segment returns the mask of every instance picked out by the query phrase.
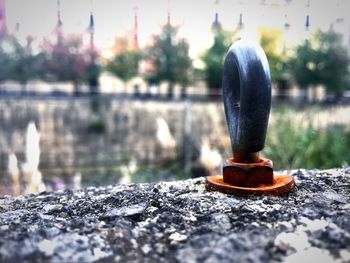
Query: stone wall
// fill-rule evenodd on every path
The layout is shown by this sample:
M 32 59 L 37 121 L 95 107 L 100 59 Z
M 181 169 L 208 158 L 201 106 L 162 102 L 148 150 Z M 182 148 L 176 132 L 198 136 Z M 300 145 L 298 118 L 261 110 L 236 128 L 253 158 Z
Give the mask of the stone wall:
M 41 136 L 40 145 L 41 151 L 40 166 L 41 170 L 57 168 L 64 169 L 95 166 L 110 166 L 133 159 L 141 163 L 152 163 L 184 154 L 184 145 L 190 144 L 194 153 L 198 152 L 204 138 L 221 151 L 230 151 L 222 103 L 200 103 L 172 102 L 106 99 L 101 101 L 98 112 L 93 112 L 89 99 L 83 98 L 77 99 L 69 98 L 67 99 L 45 100 L 0 100 L 0 165 L 1 171 L 6 171 L 8 154 L 14 152 L 21 163 L 25 161 L 25 136 L 28 123 L 34 120 Z M 166 151 L 157 138 L 157 122 L 159 118 L 164 119 L 176 143 L 176 147 L 171 151 Z M 185 129 L 186 117 L 190 122 L 190 135 Z M 190 121 L 186 115 L 191 114 Z
M 203 145 L 207 145 L 207 152 L 219 153 L 215 157 L 226 158 L 231 155 L 230 139 L 229 141 L 222 102 L 152 101 L 146 101 L 133 99 L 123 100 L 116 98 L 111 99 L 102 98 L 98 112 L 92 111 L 91 102 L 88 98 L 69 97 L 57 99 L 0 99 L 0 177 L 6 173 L 9 153 L 14 152 L 22 165 L 25 161 L 25 136 L 28 123 L 34 120 L 41 135 L 40 146 L 41 150 L 40 169 L 46 176 L 52 170 L 71 174 L 76 170 L 94 167 L 111 167 L 121 165 L 127 165 L 130 160 L 135 160 L 138 164 L 151 165 L 175 158 L 190 161 L 197 158 Z M 331 124 L 339 124 L 348 126 L 350 122 L 350 107 L 342 106 L 300 111 L 294 110 L 289 115 L 291 122 L 304 123 L 306 127 L 311 119 L 316 127 L 326 127 Z M 163 144 L 158 137 L 158 119 L 164 120 L 175 143 L 175 147 Z M 274 111 L 272 111 L 269 128 L 274 129 Z M 204 162 L 213 159 L 208 153 Z M 170 141 L 166 135 L 165 142 Z
M 75 191 L 70 190 L 54 192 L 47 192 L 15 198 L 6 196 L 0 198 L 0 262 L 241 262 L 350 262 L 350 169 L 334 169 L 325 171 L 311 170 L 301 170 L 288 172 L 296 179 L 297 188 L 284 197 L 239 197 L 207 191 L 204 186 L 204 178 L 184 181 L 148 184 L 121 185 L 96 188 L 92 187 Z

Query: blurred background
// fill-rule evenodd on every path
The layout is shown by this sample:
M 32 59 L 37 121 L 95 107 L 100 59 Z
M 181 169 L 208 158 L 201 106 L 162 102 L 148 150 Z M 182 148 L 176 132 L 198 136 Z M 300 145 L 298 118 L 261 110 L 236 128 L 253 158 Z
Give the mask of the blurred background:
M 273 160 L 275 170 L 306 168 L 324 169 L 349 166 L 350 160 L 350 14 L 350 0 L 309 1 L 305 0 L 204 0 L 200 1 L 140 0 L 0 0 L 0 194 L 16 195 L 44 191 L 123 183 L 175 180 L 220 173 L 223 161 L 232 155 L 222 102 L 221 82 L 224 57 L 230 45 L 239 39 L 246 39 L 260 43 L 268 57 L 273 85 L 273 104 L 264 156 Z

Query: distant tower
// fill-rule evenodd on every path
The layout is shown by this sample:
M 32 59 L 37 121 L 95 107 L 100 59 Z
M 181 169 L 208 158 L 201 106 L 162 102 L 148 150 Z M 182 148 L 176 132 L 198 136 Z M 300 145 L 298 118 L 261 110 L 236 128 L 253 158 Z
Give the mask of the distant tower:
M 305 26 L 305 30 L 308 31 L 310 27 L 310 19 L 308 14 L 306 17 Z
M 308 31 L 309 31 L 310 25 L 310 17 L 308 13 L 309 13 L 310 5 L 310 0 L 307 0 L 306 7 L 308 11 L 307 12 L 305 23 L 305 30 Z
M 90 15 L 89 26 L 89 30 L 88 28 L 90 35 L 90 49 L 93 50 L 94 50 L 95 47 L 94 42 L 94 37 L 95 27 L 93 14 L 91 11 Z
M 60 0 L 57 0 L 56 13 L 57 11 L 57 23 L 54 31 L 57 36 L 57 43 L 60 43 L 62 41 L 63 29 L 63 24 L 61 18 L 61 9 Z
M 168 4 L 167 17 L 167 25 L 170 25 L 171 23 L 171 17 L 170 4 L 170 0 L 168 0 Z
M 288 21 L 288 17 L 286 13 L 284 16 L 285 20 L 283 27 L 284 27 L 284 30 L 288 30 L 290 27 L 290 25 Z
M 215 0 L 215 9 L 214 20 L 212 26 L 212 27 L 214 31 L 218 31 L 220 26 L 219 17 L 218 9 L 219 1 L 220 0 Z
M 240 13 L 238 27 L 238 29 L 242 29 L 244 27 L 243 20 L 243 15 L 244 14 Z
M 90 11 L 89 24 L 88 31 L 90 35 L 90 46 L 89 50 L 90 56 L 90 60 L 89 65 L 87 70 L 89 89 L 90 89 L 90 93 L 95 94 L 98 92 L 99 86 L 98 75 L 97 58 L 98 54 L 96 49 L 95 46 L 94 39 L 95 27 L 95 23 L 93 13 L 94 12 Z
M 7 35 L 7 22 L 6 15 L 5 0 L 0 0 L 0 38 L 1 38 Z
M 138 22 L 137 7 L 134 7 L 134 24 L 133 41 L 133 45 L 134 49 L 138 50 L 139 49 L 138 36 Z
M 217 12 L 216 11 L 214 18 L 214 22 L 213 23 L 214 27 L 216 27 L 216 29 L 219 25 L 219 16 Z

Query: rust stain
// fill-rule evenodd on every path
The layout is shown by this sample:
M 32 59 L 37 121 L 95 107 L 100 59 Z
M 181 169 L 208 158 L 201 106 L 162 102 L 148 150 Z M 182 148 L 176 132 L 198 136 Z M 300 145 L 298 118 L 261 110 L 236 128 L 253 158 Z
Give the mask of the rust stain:
M 209 176 L 206 181 L 206 188 L 209 190 L 218 191 L 229 194 L 233 194 L 242 196 L 247 195 L 266 195 L 281 196 L 291 191 L 296 185 L 292 176 L 286 175 L 275 175 L 273 171 L 273 162 L 269 159 L 263 158 L 254 152 L 254 156 L 249 160 L 257 159 L 257 162 L 243 162 L 248 159 L 236 158 L 235 156 L 226 160 L 223 166 L 223 175 L 217 175 Z M 237 162 L 238 159 L 241 162 Z
M 206 183 L 206 187 L 208 190 L 219 191 L 228 194 L 232 194 L 241 196 L 254 195 L 264 195 L 281 196 L 291 191 L 296 185 L 294 180 L 292 176 L 286 175 L 273 175 L 273 184 L 263 184 L 256 187 L 244 187 L 232 185 L 224 182 L 222 175 L 216 175 L 207 177 Z

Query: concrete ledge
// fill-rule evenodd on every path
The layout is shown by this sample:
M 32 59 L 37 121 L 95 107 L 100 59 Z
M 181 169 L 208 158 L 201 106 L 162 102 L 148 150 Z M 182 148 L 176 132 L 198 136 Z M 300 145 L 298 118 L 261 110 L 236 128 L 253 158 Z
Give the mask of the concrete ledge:
M 26 196 L 18 198 L 4 197 L 0 198 L 0 262 L 7 262 L 112 262 L 271 262 L 306 262 L 339 262 L 350 261 L 350 169 L 335 169 L 325 171 L 311 170 L 300 170 L 291 172 L 298 185 L 297 189 L 284 198 L 270 197 L 254 197 L 242 198 L 204 190 L 204 178 L 167 183 L 110 186 L 103 188 L 89 188 L 77 191 L 65 191 Z

